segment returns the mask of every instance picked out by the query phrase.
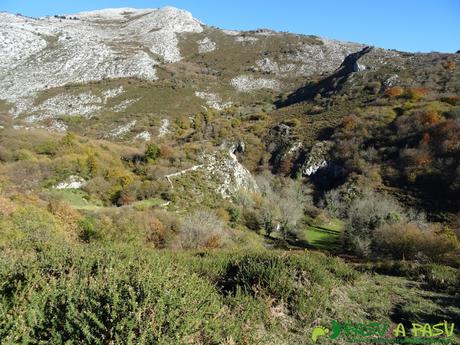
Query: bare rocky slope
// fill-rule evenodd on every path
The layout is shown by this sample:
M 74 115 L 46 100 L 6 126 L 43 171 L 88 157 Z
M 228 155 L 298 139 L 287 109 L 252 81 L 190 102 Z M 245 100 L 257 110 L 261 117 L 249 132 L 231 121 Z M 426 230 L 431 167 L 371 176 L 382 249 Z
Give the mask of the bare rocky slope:
M 216 29 L 205 25 L 185 11 L 170 7 L 158 9 L 109 9 L 72 15 L 32 18 L 0 12 L 0 110 L 23 122 L 24 127 L 45 126 L 58 131 L 65 131 L 69 125 L 65 120 L 69 116 L 81 116 L 87 118 L 109 113 L 125 119 L 124 125 L 131 123 L 126 117 L 141 114 L 153 113 L 157 116 L 173 116 L 185 110 L 198 111 L 204 107 L 222 110 L 236 103 L 253 101 L 259 93 L 277 94 L 292 91 L 323 74 L 329 74 L 339 66 L 347 55 L 362 49 L 363 45 L 308 36 L 262 30 L 243 32 Z M 403 58 L 396 52 L 376 49 L 361 69 L 396 63 Z M 177 107 L 155 104 L 163 99 L 161 94 L 166 92 Z M 145 82 L 150 87 L 151 92 L 145 92 Z M 127 132 L 136 131 L 134 125 Z M 132 80 L 129 84 L 121 80 Z

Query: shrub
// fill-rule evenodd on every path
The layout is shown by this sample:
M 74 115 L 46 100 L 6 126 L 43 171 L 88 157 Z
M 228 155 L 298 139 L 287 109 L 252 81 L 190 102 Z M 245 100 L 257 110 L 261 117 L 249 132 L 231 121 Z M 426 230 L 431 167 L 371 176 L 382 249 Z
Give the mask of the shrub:
M 81 214 L 67 203 L 61 200 L 51 198 L 48 204 L 48 210 L 60 223 L 66 232 L 69 238 L 73 238 L 77 236 L 78 230 L 78 223 L 82 218 Z
M 131 204 L 136 200 L 136 197 L 132 191 L 128 190 L 122 190 L 115 194 L 114 199 L 114 204 L 116 204 L 118 206 L 130 205 Z
M 181 226 L 179 234 L 179 239 L 181 247 L 186 248 L 202 248 L 207 247 L 211 242 L 214 247 L 221 246 L 225 236 L 225 231 L 223 221 L 212 211 L 198 210 L 193 213 L 185 217 Z
M 344 201 L 340 191 L 336 188 L 325 193 L 324 197 L 322 201 L 327 211 L 332 217 L 343 218 L 345 217 L 349 205 Z
M 91 152 L 87 155 L 86 161 L 86 165 L 89 175 L 93 177 L 97 175 L 101 168 L 100 164 L 97 158 L 95 153 Z
M 425 113 L 424 114 L 422 120 L 424 124 L 430 126 L 440 122 L 441 118 L 438 112 L 434 111 L 429 111 Z
M 404 89 L 401 87 L 392 87 L 385 90 L 385 94 L 386 96 L 391 98 L 398 97 L 402 96 L 404 93 Z
M 159 156 L 164 159 L 168 159 L 172 158 L 175 154 L 176 153 L 173 147 L 164 144 L 160 146 L 159 151 Z
M 244 224 L 247 228 L 252 230 L 258 232 L 262 227 L 263 226 L 258 214 L 254 209 L 244 209 L 243 214 Z
M 356 116 L 352 115 L 348 115 L 350 116 L 345 116 L 342 120 L 342 126 L 344 130 L 349 131 L 354 129 L 356 125 L 358 120 Z
M 292 118 L 284 121 L 282 123 L 288 126 L 293 128 L 298 127 L 300 126 L 301 122 L 300 120 L 296 118 Z
M 445 113 L 446 118 L 455 120 L 459 122 L 460 122 L 460 107 L 457 107 L 453 108 Z
M 236 206 L 232 204 L 228 206 L 227 211 L 229 215 L 229 220 L 232 226 L 235 226 L 240 220 L 241 216 L 241 212 L 240 208 L 236 207 Z
M 441 99 L 444 102 L 448 103 L 453 106 L 460 105 L 460 96 L 448 96 L 450 97 L 445 97 Z
M 77 139 L 75 134 L 70 132 L 69 132 L 60 140 L 60 144 L 67 147 L 72 146 L 76 143 Z
M 91 218 L 85 218 L 79 221 L 80 232 L 79 236 L 81 240 L 88 243 L 96 240 L 101 240 L 103 237 L 102 233 L 97 229 L 95 219 Z
M 382 85 L 379 81 L 372 81 L 374 82 L 370 82 L 365 85 L 365 90 L 369 91 L 372 94 L 377 94 L 380 92 Z
M 2 316 L 0 323 L 0 338 L 3 344 L 140 344 L 173 344 L 202 343 L 190 339 L 206 339 L 211 343 L 223 343 L 228 335 L 238 336 L 238 331 L 230 332 L 225 324 L 230 316 L 220 314 L 223 308 L 220 298 L 212 284 L 165 258 L 145 252 L 141 254 L 122 248 L 104 249 L 87 246 L 71 248 L 63 246 L 20 258 L 11 259 L 4 256 L 0 257 L 0 296 L 0 308 Z
M 31 161 L 36 160 L 34 153 L 27 149 L 21 149 L 14 152 L 14 159 L 18 161 Z
M 458 249 L 458 243 L 457 239 L 447 235 L 432 228 L 422 229 L 413 223 L 402 223 L 398 224 L 385 224 L 375 232 L 375 237 L 377 246 L 382 252 L 390 255 L 395 259 L 409 259 L 426 258 L 430 260 L 436 260 L 443 255 Z
M 274 301 L 287 307 L 288 311 L 302 320 L 310 320 L 316 318 L 321 307 L 328 304 L 328 291 L 334 287 L 330 278 L 330 272 L 340 276 L 343 282 L 352 282 L 356 277 L 356 272 L 335 259 L 317 256 L 295 255 L 279 255 L 275 253 L 252 253 L 235 259 L 228 265 L 220 283 L 226 292 L 236 294 L 240 291 Z M 324 267 L 334 267 L 329 273 Z M 322 292 L 317 290 L 316 286 L 321 286 Z M 317 307 L 311 308 L 312 302 Z
M 98 176 L 90 180 L 83 186 L 83 190 L 85 191 L 92 197 L 106 202 L 110 200 L 112 185 L 105 178 Z
M 446 62 L 442 62 L 444 63 L 442 64 L 445 69 L 449 71 L 454 71 L 456 68 L 456 63 L 453 61 L 444 61 Z
M 160 149 L 157 145 L 153 143 L 149 143 L 147 146 L 145 153 L 145 157 L 148 162 L 154 163 L 159 156 L 160 154 Z
M 416 101 L 421 99 L 423 98 L 427 95 L 429 90 L 426 88 L 418 87 L 416 88 L 411 88 L 407 91 L 407 95 L 409 99 Z
M 49 140 L 40 144 L 35 147 L 35 152 L 37 152 L 39 154 L 51 155 L 55 155 L 59 148 L 59 144 L 57 141 Z
M 395 200 L 385 195 L 376 193 L 370 190 L 365 190 L 361 195 L 353 200 L 347 212 L 346 223 L 346 229 L 344 233 L 344 244 L 346 249 L 350 250 L 356 254 L 362 256 L 366 256 L 370 254 L 370 248 L 374 241 L 374 231 L 385 224 L 393 224 L 401 221 L 404 217 L 404 211 Z
M 279 172 L 284 175 L 289 175 L 291 172 L 294 165 L 292 158 L 288 157 L 281 161 L 279 168 Z
M 64 240 L 66 237 L 62 227 L 55 217 L 44 208 L 37 207 L 37 206 L 28 205 L 23 207 L 15 207 L 10 210 L 11 212 L 7 218 L 0 215 L 0 236 L 1 240 L 21 240 L 25 243 L 35 246 L 56 241 Z
M 167 231 L 166 227 L 165 226 L 158 218 L 154 217 L 153 217 L 148 220 L 148 230 L 146 234 L 146 242 L 149 244 L 153 245 L 155 247 L 164 247 L 166 243 Z
M 174 234 L 178 233 L 181 227 L 181 221 L 179 217 L 175 214 L 162 210 L 155 210 L 153 213 L 154 217 L 158 219 L 164 226 L 167 231 Z

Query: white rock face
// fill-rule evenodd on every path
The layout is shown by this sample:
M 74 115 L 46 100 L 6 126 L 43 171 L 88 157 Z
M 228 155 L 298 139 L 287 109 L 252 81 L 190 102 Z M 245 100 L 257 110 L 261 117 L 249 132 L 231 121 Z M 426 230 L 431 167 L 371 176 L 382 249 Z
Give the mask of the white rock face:
M 61 115 L 69 115 L 88 116 L 100 110 L 102 106 L 103 100 L 89 92 L 81 93 L 77 95 L 61 94 L 47 100 L 32 110 L 50 116 Z
M 245 42 L 252 43 L 258 41 L 258 39 L 257 37 L 249 36 L 238 36 L 234 39 L 238 42 Z
M 292 154 L 298 151 L 303 147 L 302 142 L 298 142 L 294 144 L 287 152 L 287 154 Z
M 80 177 L 75 175 L 71 175 L 67 180 L 63 181 L 54 187 L 54 188 L 59 189 L 78 189 L 83 187 L 86 183 L 84 179 Z
M 134 77 L 150 80 L 157 79 L 155 67 L 160 61 L 173 62 L 181 60 L 177 35 L 186 32 L 199 32 L 203 31 L 201 23 L 193 18 L 190 13 L 170 7 L 159 9 L 136 10 L 132 9 L 112 9 L 76 14 L 78 20 L 49 17 L 36 19 L 0 12 L 0 95 L 0 99 L 19 104 L 14 112 L 16 116 L 29 107 L 32 97 L 39 91 L 72 83 L 81 83 L 108 78 L 117 78 Z
M 106 90 L 103 92 L 101 97 L 96 95 L 91 92 L 87 92 L 75 94 L 62 93 L 48 99 L 37 105 L 33 104 L 31 100 L 18 103 L 11 113 L 14 115 L 18 115 L 25 111 L 35 114 L 26 118 L 26 122 L 31 123 L 41 121 L 48 118 L 53 118 L 64 115 L 90 117 L 102 109 L 106 105 L 107 101 L 120 95 L 125 91 L 121 85 L 120 87 Z M 113 111 L 120 111 L 136 100 L 129 100 L 128 104 L 121 103 L 114 107 Z
M 307 176 L 310 176 L 314 174 L 320 169 L 325 167 L 328 165 L 327 161 L 323 160 L 324 161 L 319 161 L 315 163 L 314 164 L 310 162 L 309 164 L 307 163 L 308 166 L 303 170 L 303 174 Z
M 303 175 L 310 176 L 316 173 L 320 169 L 328 166 L 327 155 L 332 146 L 332 142 L 328 141 L 320 141 L 314 144 L 309 153 L 307 161 L 303 164 L 302 171 Z
M 212 156 L 207 169 L 213 179 L 221 179 L 221 184 L 216 191 L 224 198 L 230 197 L 240 190 L 244 190 L 254 192 L 258 190 L 257 183 L 252 175 L 237 159 L 233 152 L 233 148 L 231 148 L 228 153 L 228 158 L 219 161 L 215 159 L 215 156 Z
M 206 101 L 207 106 L 208 106 L 213 109 L 219 110 L 223 110 L 231 106 L 233 102 L 222 102 L 222 100 L 220 96 L 216 94 L 209 92 L 197 92 L 199 91 L 195 92 L 195 96 L 196 96 Z
M 214 51 L 216 48 L 216 43 L 212 41 L 207 37 L 199 41 L 198 42 L 199 45 L 198 48 L 199 53 L 206 53 Z
M 46 126 L 42 125 L 25 126 L 21 125 L 13 125 L 12 129 L 19 130 L 29 130 L 42 129 L 46 130 L 50 132 L 66 132 L 68 128 L 63 122 L 58 120 L 52 119 L 50 119 Z M 32 120 L 28 119 L 25 121 L 29 120 L 29 124 L 33 122 L 33 118 Z M 43 119 L 49 119 L 44 117 L 43 117 Z
M 169 127 L 170 127 L 170 123 L 169 119 L 162 119 L 161 121 L 161 125 L 159 129 L 158 137 L 162 137 L 169 133 L 170 132 Z
M 126 31 L 138 38 L 140 42 L 146 44 L 153 53 L 159 55 L 167 62 L 175 62 L 182 59 L 178 46 L 178 39 L 176 34 L 190 32 L 194 32 L 198 33 L 203 32 L 202 23 L 192 17 L 191 13 L 171 7 L 166 7 L 159 10 L 154 10 L 130 22 L 126 26 Z
M 199 171 L 204 173 L 204 178 L 203 183 L 207 184 L 211 181 L 217 184 L 216 193 L 217 194 L 224 198 L 230 197 L 240 190 L 250 191 L 254 192 L 258 190 L 257 183 L 252 175 L 237 159 L 233 152 L 234 148 L 233 147 L 228 150 L 219 151 L 214 154 L 208 155 L 204 157 L 204 163 L 192 167 L 172 174 L 166 175 L 165 177 L 170 183 L 172 188 L 174 188 L 174 179 L 179 177 L 182 175 L 195 171 Z
M 248 75 L 244 75 L 231 79 L 231 85 L 235 87 L 238 91 L 245 92 L 262 89 L 266 89 L 279 90 L 280 88 L 280 82 L 276 80 L 272 79 L 258 78 Z
M 232 36 L 236 36 L 240 34 L 240 31 L 234 30 L 232 30 L 224 29 L 221 31 L 227 35 Z
M 134 137 L 134 140 L 146 141 L 150 141 L 152 136 L 151 137 L 151 133 L 147 131 L 144 131 L 138 134 Z
M 399 76 L 396 74 L 394 74 L 389 77 L 383 82 L 384 87 L 388 88 L 394 86 L 399 80 Z
M 123 86 L 119 86 L 118 88 L 109 89 L 103 92 L 103 94 L 105 102 L 109 99 L 114 98 L 120 95 L 124 92 L 124 90 Z
M 106 136 L 108 137 L 112 137 L 119 138 L 124 136 L 125 135 L 134 128 L 137 122 L 136 120 L 130 122 L 125 125 L 120 126 L 116 128 L 109 132 Z
M 256 61 L 256 69 L 262 72 L 284 77 L 289 76 L 309 76 L 320 73 L 329 73 L 338 68 L 346 56 L 363 48 L 364 45 L 359 44 L 326 39 L 322 39 L 318 38 L 322 44 L 313 44 L 309 43 L 300 45 L 281 62 L 275 61 L 269 58 L 266 58 Z
M 135 98 L 137 99 L 127 99 L 114 106 L 112 109 L 115 112 L 121 112 L 125 110 L 132 104 L 133 104 L 141 99 L 139 98 Z

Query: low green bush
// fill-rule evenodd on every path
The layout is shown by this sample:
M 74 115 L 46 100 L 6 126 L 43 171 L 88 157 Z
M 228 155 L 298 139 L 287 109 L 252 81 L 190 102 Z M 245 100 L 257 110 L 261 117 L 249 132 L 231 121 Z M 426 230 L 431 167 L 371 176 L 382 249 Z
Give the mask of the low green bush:
M 352 283 L 358 276 L 356 271 L 337 259 L 311 253 L 288 253 L 261 251 L 250 254 L 232 251 L 179 252 L 150 250 L 126 245 L 103 245 L 97 244 L 74 244 L 38 245 L 33 248 L 19 244 L 0 256 L 0 338 L 4 344 L 183 344 L 272 344 L 275 339 L 289 339 L 292 335 L 288 329 L 283 328 L 282 321 L 287 319 L 307 338 L 305 321 L 328 316 L 323 313 L 334 307 L 332 290 L 341 285 Z M 275 317 L 271 309 L 284 305 L 287 311 Z M 92 221 L 83 221 L 86 227 Z
M 199 277 L 173 265 L 160 255 L 138 255 L 131 250 L 112 250 L 80 247 L 76 248 L 63 247 L 36 253 L 32 256 L 20 259 L 1 256 L 0 275 L 0 337 L 3 343 L 54 344 L 174 344 L 190 342 L 220 343 L 228 334 L 220 312 L 222 306 L 218 295 L 212 285 Z

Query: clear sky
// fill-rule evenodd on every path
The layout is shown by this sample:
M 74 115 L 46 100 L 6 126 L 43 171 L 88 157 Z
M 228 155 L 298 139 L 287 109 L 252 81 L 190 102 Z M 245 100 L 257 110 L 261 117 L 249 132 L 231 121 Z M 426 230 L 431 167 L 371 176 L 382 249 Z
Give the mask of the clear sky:
M 148 8 L 162 7 L 169 5 L 188 10 L 196 17 L 208 25 L 213 25 L 221 28 L 242 30 L 262 28 L 316 35 L 324 37 L 357 42 L 398 50 L 427 52 L 431 51 L 454 52 L 460 49 L 460 0 L 280 0 L 276 1 L 266 0 L 203 0 L 74 0 L 61 1 L 51 0 L 0 0 L 0 11 L 6 11 L 35 17 L 58 14 L 68 14 L 95 9 L 121 7 Z

